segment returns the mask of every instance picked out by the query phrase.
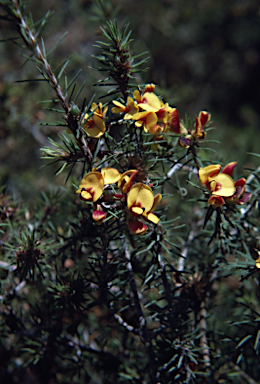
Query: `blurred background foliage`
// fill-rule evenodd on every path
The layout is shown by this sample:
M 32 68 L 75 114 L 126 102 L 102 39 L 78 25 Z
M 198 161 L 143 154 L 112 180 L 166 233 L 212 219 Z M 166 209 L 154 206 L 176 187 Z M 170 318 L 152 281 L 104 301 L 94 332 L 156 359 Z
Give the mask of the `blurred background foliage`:
M 242 169 L 256 165 L 257 158 L 253 157 L 248 153 L 258 151 L 260 88 L 260 9 L 258 0 L 211 1 L 207 0 L 188 1 L 172 0 L 157 1 L 149 0 L 140 1 L 121 0 L 101 1 L 104 11 L 101 18 L 100 2 L 81 0 L 68 1 L 60 0 L 39 0 L 29 4 L 28 8 L 32 13 L 35 20 L 41 17 L 49 10 L 54 12 L 42 32 L 47 51 L 67 32 L 51 59 L 53 69 L 70 55 L 71 60 L 66 69 L 66 74 L 70 80 L 82 67 L 78 82 L 87 81 L 81 96 L 88 100 L 95 94 L 100 95 L 101 90 L 93 86 L 101 75 L 89 67 L 96 64 L 91 56 L 98 52 L 93 45 L 101 36 L 100 24 L 117 17 L 119 25 L 130 23 L 133 40 L 133 54 L 148 51 L 150 57 L 147 71 L 137 79 L 138 83 L 155 82 L 157 91 L 171 105 L 177 107 L 182 117 L 196 115 L 202 108 L 212 113 L 215 130 L 210 133 L 210 139 L 219 140 L 223 145 L 214 144 L 217 161 L 238 161 L 238 175 L 242 175 Z M 41 81 L 17 82 L 29 78 L 39 80 L 41 76 L 31 62 L 21 67 L 25 60 L 17 52 L 24 53 L 10 42 L 6 41 L 0 44 L 0 97 L 1 101 L 0 118 L 0 175 L 1 185 L 5 185 L 17 195 L 33 197 L 38 191 L 48 189 L 50 185 L 64 185 L 64 179 L 62 175 L 54 179 L 55 167 L 49 167 L 39 171 L 44 163 L 40 158 L 39 148 L 47 144 L 47 136 L 56 137 L 62 128 L 56 127 L 40 127 L 38 123 L 55 120 L 55 115 L 38 102 L 50 98 L 49 86 Z M 4 20 L 1 24 L 1 40 L 12 37 L 16 34 Z

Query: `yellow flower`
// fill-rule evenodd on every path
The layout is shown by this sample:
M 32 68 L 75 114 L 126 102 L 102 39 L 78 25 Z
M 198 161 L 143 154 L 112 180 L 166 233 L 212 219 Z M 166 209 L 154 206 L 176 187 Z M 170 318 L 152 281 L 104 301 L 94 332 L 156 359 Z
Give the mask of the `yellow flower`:
M 117 182 L 120 180 L 121 176 L 120 172 L 116 169 L 111 167 L 108 167 L 101 169 L 101 173 L 104 179 L 104 184 L 112 184 Z
M 217 175 L 209 178 L 210 190 L 211 188 L 212 195 L 225 197 L 229 197 L 233 195 L 236 191 L 235 184 L 234 180 L 228 175 L 223 173 L 221 173 Z
M 151 83 L 152 84 L 146 84 L 145 86 L 144 93 L 149 92 L 153 92 L 155 88 L 155 85 Z
M 93 171 L 85 175 L 80 183 L 79 188 L 79 189 L 75 192 L 80 194 L 80 197 L 84 200 L 95 202 L 102 196 L 104 187 L 104 179 L 101 173 L 97 171 Z
M 157 95 L 156 95 L 152 92 L 147 92 L 143 95 L 142 100 L 142 102 L 137 105 L 145 111 L 153 112 L 157 112 L 161 109 L 162 105 L 161 101 L 160 100 Z
M 120 180 L 121 175 L 117 169 L 109 167 L 110 168 L 102 168 L 101 172 L 95 171 L 90 172 L 84 176 L 80 183 L 79 188 L 75 193 L 79 193 L 82 200 L 90 201 L 94 203 L 102 196 L 105 184 L 111 184 L 116 182 Z
M 102 108 L 102 103 L 98 103 L 100 104 L 98 106 L 96 103 L 92 103 L 91 110 L 94 114 L 90 117 L 89 118 L 89 114 L 85 114 L 84 119 L 85 120 L 87 120 L 84 124 L 83 126 L 88 136 L 95 138 L 97 138 L 103 135 L 106 130 L 104 119 L 108 108 L 106 106 L 103 111 Z
M 134 214 L 138 216 L 143 214 L 144 212 L 146 213 L 150 211 L 152 207 L 154 202 L 154 198 L 153 193 L 150 187 L 145 185 L 141 183 L 136 183 L 130 190 L 127 197 L 127 206 L 130 211 Z
M 117 101 L 113 101 L 113 102 L 115 106 L 110 110 L 114 113 L 119 113 L 123 112 L 125 113 L 124 120 L 128 120 L 133 118 L 131 117 L 140 110 L 134 101 L 130 96 L 128 96 L 127 101 L 127 106 L 125 106 L 119 102 Z
M 232 178 L 231 175 L 235 166 L 236 166 L 236 162 L 228 164 L 220 174 L 221 167 L 222 166 L 218 164 L 214 165 L 210 165 L 204 168 L 199 169 L 199 179 L 201 184 L 206 186 L 211 191 L 211 195 L 207 203 L 213 206 L 220 206 L 225 204 L 224 198 L 231 198 L 236 192 L 236 184 Z
M 157 123 L 158 119 L 156 113 L 154 112 L 146 111 L 142 111 L 144 112 L 139 112 L 133 115 L 131 119 L 136 120 L 135 125 L 138 127 L 142 127 L 143 125 L 145 133 L 146 132 L 148 132 L 152 131 L 152 130 Z
M 157 206 L 161 200 L 162 196 L 159 194 L 154 197 L 153 193 L 150 187 L 145 185 L 141 183 L 136 183 L 130 190 L 127 197 L 127 205 L 128 211 L 132 214 L 128 221 L 129 228 L 131 233 L 136 234 L 143 234 L 148 230 L 148 226 L 135 218 L 143 217 L 147 221 L 157 224 L 160 220 L 156 215 L 152 213 Z
M 217 165 L 210 165 L 204 168 L 200 168 L 199 171 L 199 178 L 200 182 L 202 185 L 206 185 L 209 181 L 209 177 L 213 177 L 213 176 L 218 174 L 220 172 L 221 166 L 220 164 L 215 164 Z
M 206 134 L 204 130 L 204 125 L 205 125 L 209 122 L 211 118 L 211 114 L 205 111 L 201 111 L 200 110 L 199 115 L 196 119 L 195 130 L 191 134 L 199 139 L 204 139 Z

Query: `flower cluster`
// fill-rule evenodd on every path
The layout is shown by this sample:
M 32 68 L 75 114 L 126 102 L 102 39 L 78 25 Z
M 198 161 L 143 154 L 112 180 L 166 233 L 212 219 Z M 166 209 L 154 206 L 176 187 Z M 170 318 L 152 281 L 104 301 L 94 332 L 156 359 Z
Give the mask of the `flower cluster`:
M 146 133 L 150 133 L 153 137 L 154 141 L 162 140 L 161 133 L 171 132 L 181 135 L 178 142 L 180 146 L 187 148 L 193 144 L 196 139 L 203 140 L 205 136 L 204 128 L 210 121 L 211 115 L 205 111 L 201 111 L 196 119 L 194 129 L 186 128 L 180 119 L 179 113 L 177 109 L 172 107 L 165 103 L 154 93 L 155 84 L 147 84 L 142 93 L 140 89 L 133 91 L 133 97 L 128 96 L 126 105 L 114 100 L 113 101 L 114 107 L 110 110 L 115 114 L 120 113 L 124 113 L 124 120 L 130 120 L 134 121 L 137 128 L 143 128 Z M 87 135 L 92 138 L 99 138 L 105 133 L 106 129 L 105 120 L 108 107 L 103 107 L 102 103 L 97 104 L 93 102 L 90 110 L 90 114 L 86 113 L 83 117 L 81 123 Z M 154 145 L 152 149 L 157 149 L 158 145 Z M 71 133 L 69 129 L 66 132 Z
M 172 131 L 181 135 L 178 142 L 180 146 L 187 148 L 188 148 L 192 145 L 194 141 L 198 140 L 202 140 L 205 138 L 206 134 L 204 127 L 209 123 L 211 118 L 211 114 L 205 111 L 200 111 L 198 117 L 196 117 L 196 120 L 194 129 L 190 129 L 185 127 L 184 126 L 180 121 L 179 114 L 177 110 L 177 108 L 175 112 L 174 110 L 174 117 L 172 117 L 173 122 L 172 125 Z
M 157 135 L 168 130 L 169 126 L 168 122 L 170 118 L 170 114 L 173 108 L 169 107 L 168 103 L 164 104 L 158 97 L 154 92 L 155 87 L 154 83 L 146 85 L 143 93 L 141 93 L 140 89 L 133 92 L 133 98 L 128 96 L 126 106 L 117 101 L 113 101 L 115 107 L 111 108 L 113 113 L 117 113 L 124 112 L 124 120 L 128 120 L 131 119 L 135 121 L 135 125 L 139 128 L 143 127 L 144 131 L 148 132 L 152 135 Z
M 209 122 L 211 117 L 209 113 L 205 111 L 201 111 L 196 119 L 194 130 L 187 129 L 180 120 L 179 114 L 177 109 L 172 107 L 167 103 L 163 103 L 154 92 L 155 86 L 154 84 L 149 84 L 145 86 L 143 93 L 141 93 L 140 89 L 133 92 L 133 98 L 128 96 L 127 101 L 127 105 L 124 105 L 118 101 L 113 101 L 115 107 L 111 108 L 113 113 L 124 113 L 124 120 L 131 120 L 135 121 L 135 125 L 139 128 L 143 127 L 144 131 L 149 133 L 154 136 L 154 139 L 157 140 L 161 138 L 160 134 L 170 131 L 170 132 L 182 135 L 179 140 L 179 145 L 187 148 L 192 144 L 195 139 L 204 139 L 205 135 L 204 126 Z
M 214 207 L 218 207 L 224 205 L 226 201 L 235 204 L 243 204 L 249 201 L 251 197 L 251 193 L 246 192 L 245 189 L 246 180 L 242 177 L 235 182 L 231 176 L 235 167 L 237 163 L 233 162 L 226 165 L 221 172 L 221 165 L 218 164 L 214 165 L 210 165 L 204 168 L 199 169 L 199 179 L 201 184 L 206 187 L 211 191 L 211 195 L 208 200 L 208 204 L 212 205 Z
M 162 196 L 158 194 L 154 197 L 152 189 L 148 186 L 141 183 L 140 182 L 134 185 L 134 179 L 138 172 L 137 170 L 128 170 L 122 174 L 115 168 L 108 167 L 102 169 L 99 171 L 94 170 L 86 174 L 81 181 L 77 193 L 79 193 L 82 200 L 93 203 L 94 207 L 92 215 L 93 220 L 98 224 L 102 224 L 107 217 L 107 213 L 102 209 L 107 204 L 112 204 L 114 208 L 114 204 L 118 202 L 121 206 L 124 202 L 124 208 L 126 208 L 126 219 L 131 234 L 143 234 L 148 230 L 148 226 L 143 222 L 139 220 L 142 219 L 147 222 L 157 224 L 160 220 L 153 212 L 161 200 Z M 104 194 L 104 190 L 108 185 L 116 183 L 121 193 L 110 193 Z

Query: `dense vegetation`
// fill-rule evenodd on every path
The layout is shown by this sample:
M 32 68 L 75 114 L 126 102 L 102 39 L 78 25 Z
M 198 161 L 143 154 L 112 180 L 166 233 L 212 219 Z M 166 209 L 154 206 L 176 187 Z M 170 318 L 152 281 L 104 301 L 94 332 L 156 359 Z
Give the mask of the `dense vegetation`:
M 0 70 L 4 77 L 0 84 L 1 112 L 0 139 L 1 153 L 0 229 L 2 238 L 0 248 L 0 380 L 4 383 L 186 383 L 257 383 L 259 375 L 260 308 L 259 303 L 259 204 L 260 174 L 258 149 L 260 38 L 259 7 L 256 1 L 213 2 L 147 1 L 139 2 L 119 1 L 28 2 L 0 0 L 2 40 Z

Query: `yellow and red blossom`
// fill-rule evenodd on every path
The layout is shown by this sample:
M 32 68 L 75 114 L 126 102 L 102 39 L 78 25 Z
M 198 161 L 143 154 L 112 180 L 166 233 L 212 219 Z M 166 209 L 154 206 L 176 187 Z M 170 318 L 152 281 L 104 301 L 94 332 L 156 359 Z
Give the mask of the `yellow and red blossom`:
M 125 113 L 124 120 L 135 120 L 135 126 L 139 128 L 143 127 L 145 132 L 154 135 L 170 132 L 182 135 L 179 140 L 179 145 L 188 149 L 197 139 L 203 140 L 206 134 L 203 127 L 208 124 L 212 116 L 206 111 L 200 111 L 195 123 L 194 129 L 186 128 L 182 123 L 177 109 L 170 107 L 168 103 L 164 104 L 154 92 L 155 86 L 154 84 L 147 84 L 142 93 L 140 89 L 134 91 L 133 96 L 134 100 L 130 97 L 127 98 L 127 104 L 126 106 L 117 101 L 113 101 L 115 107 L 111 108 L 113 113 L 118 113 L 122 112 Z
M 139 108 L 141 108 L 145 111 L 154 112 L 156 113 L 157 112 L 161 109 L 163 105 L 162 103 L 156 94 L 152 92 L 147 92 L 143 95 L 142 100 L 140 103 L 138 103 Z
M 125 106 L 119 102 L 114 100 L 113 103 L 116 106 L 111 109 L 112 113 L 121 113 L 121 112 L 125 113 L 124 120 L 127 120 L 132 119 L 132 116 L 139 111 L 139 108 L 132 98 L 129 96 L 128 95 L 127 101 L 127 105 Z
M 83 126 L 88 136 L 95 138 L 97 138 L 101 136 L 105 133 L 106 129 L 105 123 L 104 121 L 105 117 L 108 107 L 105 107 L 103 111 L 102 107 L 102 103 L 96 104 L 97 103 L 92 103 L 91 110 L 94 114 L 90 117 L 89 118 L 89 114 L 85 114 L 84 119 L 85 120 L 87 120 L 84 124 Z
M 223 197 L 214 195 L 211 195 L 209 199 L 208 200 L 208 204 L 214 206 L 212 207 L 217 207 L 221 206 L 225 204 L 225 201 Z
M 146 92 L 154 93 L 153 92 L 155 88 L 155 85 L 153 84 L 147 84 L 144 89 L 143 94 L 142 96 L 142 94 L 139 86 L 137 91 L 136 89 L 133 93 L 133 96 L 137 102 L 138 103 L 142 103 L 143 99 L 143 96 Z
M 104 188 L 104 181 L 103 177 L 101 173 L 97 171 L 93 171 L 85 175 L 80 183 L 79 188 L 79 189 L 75 192 L 80 194 L 80 199 L 88 201 L 95 202 L 102 196 Z
M 169 112 L 171 109 L 168 104 L 169 103 L 163 104 L 163 103 L 154 92 L 155 86 L 154 84 L 147 84 L 142 95 L 140 89 L 134 91 L 133 94 L 135 101 L 130 97 L 127 98 L 127 104 L 126 106 L 117 101 L 113 101 L 115 107 L 111 108 L 113 113 L 118 113 L 122 112 L 125 113 L 124 120 L 128 120 L 131 119 L 135 121 L 135 125 L 139 128 L 143 127 L 145 132 L 149 132 L 150 134 L 155 135 L 164 132 L 166 132 L 168 124 Z
M 141 183 L 136 183 L 130 190 L 127 197 L 127 206 L 128 210 L 131 215 L 128 220 L 129 229 L 132 234 L 143 234 L 147 231 L 148 227 L 147 225 L 136 219 L 142 217 L 142 218 L 155 224 L 157 224 L 160 220 L 153 212 L 161 200 L 162 196 L 158 194 L 154 197 L 153 193 L 150 187 L 145 185 Z
M 221 165 L 217 164 L 215 165 L 210 165 L 204 168 L 200 168 L 199 173 L 199 179 L 201 184 L 203 185 L 207 185 L 209 181 L 209 178 L 215 176 L 213 175 L 217 175 L 220 171 L 221 169 Z
M 109 168 L 102 168 L 101 172 L 97 171 L 92 171 L 84 176 L 80 183 L 79 188 L 76 192 L 80 194 L 81 199 L 95 203 L 98 199 L 102 196 L 105 184 L 111 184 L 116 182 L 120 179 L 121 175 L 117 169 L 108 167 Z
M 149 92 L 153 92 L 155 88 L 155 85 L 151 83 L 152 84 L 146 84 L 144 89 L 144 93 Z
M 235 167 L 237 163 L 233 162 L 226 165 L 220 173 L 221 165 L 217 164 L 208 166 L 199 170 L 199 179 L 201 184 L 206 186 L 211 192 L 211 195 L 207 203 L 214 206 L 220 206 L 225 204 L 225 199 L 232 203 L 237 204 L 243 204 L 250 200 L 251 194 L 246 192 L 245 191 L 245 185 L 246 181 L 243 177 L 235 182 L 231 176 Z
M 219 174 L 209 179 L 209 187 L 213 195 L 218 196 L 224 197 L 228 197 L 232 196 L 235 192 L 236 191 L 235 184 L 234 180 L 228 175 L 223 173 L 219 173 Z
M 136 120 L 135 125 L 138 127 L 142 127 L 143 125 L 145 133 L 146 132 L 148 132 L 152 131 L 152 130 L 157 123 L 158 119 L 156 113 L 154 112 L 146 111 L 142 111 L 144 112 L 139 112 L 133 115 L 133 120 Z
M 98 225 L 102 224 L 107 217 L 107 213 L 103 209 L 102 205 L 106 207 L 105 203 L 111 204 L 115 204 L 122 207 L 122 203 L 127 205 L 126 214 L 127 222 L 129 227 L 130 233 L 142 235 L 148 230 L 148 225 L 139 219 L 156 224 L 161 220 L 153 213 L 162 198 L 161 194 L 153 195 L 152 189 L 148 186 L 139 182 L 138 184 L 133 185 L 136 176 L 138 172 L 137 170 L 128 170 L 121 175 L 119 171 L 114 168 L 108 167 L 98 171 L 94 170 L 85 175 L 81 182 L 77 193 L 79 193 L 82 200 L 94 203 L 93 204 L 92 218 Z M 103 194 L 105 185 L 114 183 L 118 181 L 118 187 L 122 193 L 120 194 L 113 193 Z
M 209 122 L 211 118 L 211 114 L 205 111 L 200 111 L 199 114 L 200 115 L 196 118 L 195 129 L 191 134 L 199 139 L 204 139 L 206 134 L 204 130 L 204 126 Z
M 200 111 L 199 113 L 199 117 L 198 115 L 200 121 L 203 126 L 207 124 L 208 124 L 211 119 L 211 114 L 209 112 L 205 111 Z
M 168 128 L 171 132 L 176 133 L 182 135 L 178 142 L 181 147 L 189 148 L 196 139 L 203 140 L 206 134 L 204 130 L 204 126 L 210 121 L 211 116 L 208 112 L 204 111 L 199 111 L 199 115 L 196 119 L 195 124 L 195 129 L 192 130 L 185 128 L 183 124 L 181 123 L 178 111 L 176 108 L 169 108 Z

